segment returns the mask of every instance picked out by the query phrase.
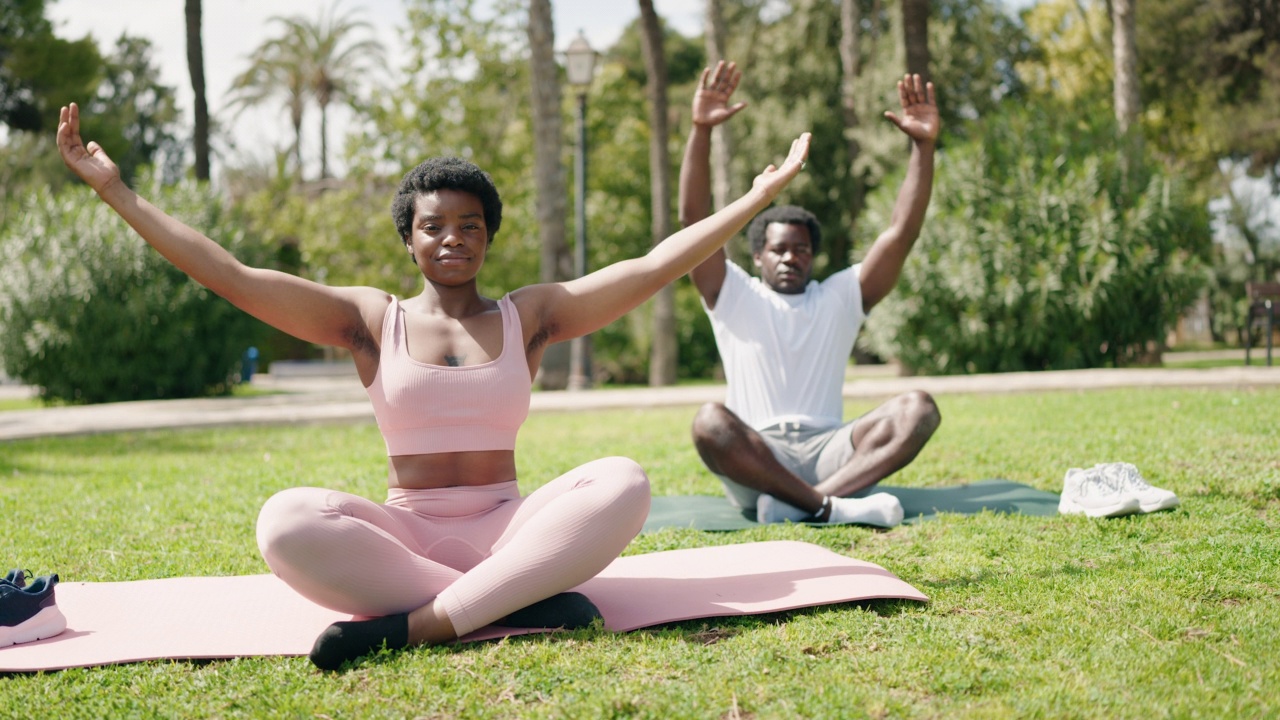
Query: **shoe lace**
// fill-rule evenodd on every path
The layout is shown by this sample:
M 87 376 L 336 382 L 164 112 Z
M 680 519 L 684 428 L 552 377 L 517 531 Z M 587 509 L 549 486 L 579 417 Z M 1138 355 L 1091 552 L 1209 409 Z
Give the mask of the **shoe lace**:
M 1117 481 L 1099 468 L 1096 467 L 1080 471 L 1077 475 L 1077 494 L 1082 497 L 1102 497 L 1115 494 L 1121 490 Z
M 1143 478 L 1135 466 L 1129 463 L 1114 463 L 1105 467 L 1104 472 L 1116 485 L 1119 489 L 1138 492 L 1149 490 L 1153 487 Z

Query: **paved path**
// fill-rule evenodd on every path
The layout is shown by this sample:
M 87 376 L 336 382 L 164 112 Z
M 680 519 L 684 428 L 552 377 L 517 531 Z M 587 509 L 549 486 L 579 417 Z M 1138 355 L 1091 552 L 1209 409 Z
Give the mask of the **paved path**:
M 263 374 L 254 378 L 254 385 L 282 393 L 252 397 L 133 402 L 0 412 L 0 441 L 40 437 L 170 428 L 292 423 L 373 421 L 371 406 L 357 379 L 353 376 L 275 379 Z M 852 376 L 843 389 L 846 398 L 867 399 L 885 398 L 911 390 L 923 390 L 935 395 L 962 393 L 1005 393 L 1043 391 L 1078 391 L 1134 387 L 1191 387 L 1224 388 L 1280 387 L 1280 365 L 1199 369 L 1137 369 L 1060 371 L 941 377 L 895 377 L 880 370 L 875 376 Z M 691 406 L 724 399 L 724 385 L 679 386 L 681 387 L 542 392 L 533 394 L 532 411 L 540 412 L 633 407 Z M 16 395 L 30 391 L 7 386 L 6 393 Z

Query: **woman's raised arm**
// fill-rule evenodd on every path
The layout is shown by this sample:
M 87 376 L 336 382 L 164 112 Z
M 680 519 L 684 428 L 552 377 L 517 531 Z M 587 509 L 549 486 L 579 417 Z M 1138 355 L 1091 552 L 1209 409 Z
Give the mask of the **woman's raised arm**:
M 716 213 L 675 233 L 641 257 L 617 262 L 581 278 L 557 284 L 537 285 L 522 289 L 518 294 L 529 299 L 538 309 L 542 326 L 551 331 L 551 342 L 561 341 L 593 332 L 607 325 L 644 302 L 662 287 L 686 274 L 722 246 L 760 212 L 766 209 L 803 167 L 809 150 L 810 134 L 804 133 L 792 143 L 788 156 L 780 166 L 769 165 L 754 181 L 751 190 Z
M 378 322 L 388 295 L 372 288 L 332 288 L 281 272 L 246 266 L 208 237 L 161 211 L 127 187 L 121 178 L 119 169 L 96 142 L 83 143 L 80 133 L 79 109 L 74 103 L 61 109 L 56 142 L 65 164 L 84 181 L 150 245 L 187 275 L 248 313 L 285 332 L 311 342 L 355 349 L 368 341 L 370 322 Z

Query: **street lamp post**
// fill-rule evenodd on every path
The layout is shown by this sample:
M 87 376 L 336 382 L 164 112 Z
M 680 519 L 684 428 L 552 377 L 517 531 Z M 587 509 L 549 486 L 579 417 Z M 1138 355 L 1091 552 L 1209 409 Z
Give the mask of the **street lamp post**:
M 586 223 L 587 128 L 586 121 L 587 93 L 593 78 L 597 55 L 581 31 L 565 50 L 566 73 L 569 84 L 577 91 L 577 136 L 575 166 L 575 241 L 574 268 L 577 278 L 587 275 L 587 246 Z M 568 386 L 569 390 L 582 390 L 591 388 L 591 337 L 587 335 L 571 340 Z

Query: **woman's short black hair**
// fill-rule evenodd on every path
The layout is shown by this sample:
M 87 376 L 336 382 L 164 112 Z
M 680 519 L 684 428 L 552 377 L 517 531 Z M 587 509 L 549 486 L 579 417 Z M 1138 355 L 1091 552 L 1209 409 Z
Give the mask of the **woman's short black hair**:
M 407 241 L 412 229 L 415 202 L 418 196 L 440 190 L 455 190 L 472 194 L 481 201 L 488 239 L 491 244 L 500 227 L 502 216 L 502 202 L 490 175 L 471 162 L 455 157 L 436 157 L 426 160 L 405 174 L 392 201 L 391 210 L 397 231 L 403 241 Z
M 765 241 L 765 229 L 769 224 L 776 223 L 804 225 L 808 228 L 812 251 L 815 255 L 820 248 L 821 234 L 820 225 L 816 217 L 810 212 L 795 205 L 781 205 L 769 208 L 753 219 L 748 228 L 747 234 L 752 253 L 756 254 L 762 251 Z

